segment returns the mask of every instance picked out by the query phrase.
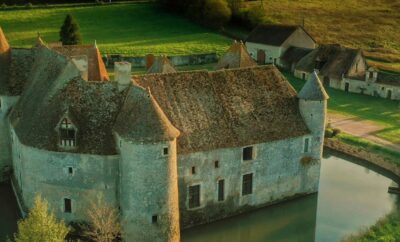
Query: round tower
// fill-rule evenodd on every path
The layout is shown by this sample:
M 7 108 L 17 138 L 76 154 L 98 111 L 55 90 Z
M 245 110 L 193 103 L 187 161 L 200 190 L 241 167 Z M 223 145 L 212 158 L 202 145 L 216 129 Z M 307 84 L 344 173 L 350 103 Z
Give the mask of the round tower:
M 120 165 L 120 197 L 121 221 L 123 228 L 123 237 L 125 241 L 131 241 L 144 242 L 148 241 L 163 242 L 180 242 L 178 188 L 177 157 L 176 141 L 180 131 L 174 128 L 149 91 L 137 86 L 132 86 L 129 90 L 115 127 L 116 139 L 121 156 Z
M 304 86 L 298 94 L 299 100 L 300 111 L 304 121 L 311 132 L 312 138 L 311 140 L 310 153 L 313 158 L 320 160 L 322 156 L 323 144 L 325 128 L 326 124 L 327 112 L 327 101 L 329 97 L 324 88 L 315 70 L 310 76 Z

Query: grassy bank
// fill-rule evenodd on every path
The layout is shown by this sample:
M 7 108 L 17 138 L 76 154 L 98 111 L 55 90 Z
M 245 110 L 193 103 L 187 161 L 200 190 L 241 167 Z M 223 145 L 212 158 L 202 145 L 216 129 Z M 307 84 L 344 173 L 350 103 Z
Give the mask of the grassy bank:
M 399 241 L 400 235 L 400 213 L 397 211 L 388 215 L 384 218 L 378 221 L 376 224 L 369 228 L 362 231 L 357 235 L 353 235 L 346 238 L 341 241 L 344 242 L 392 242 Z
M 386 128 L 376 133 L 377 136 L 395 143 L 400 144 L 400 115 L 399 102 L 365 95 L 349 93 L 331 88 L 327 88 L 327 91 L 330 97 L 328 104 L 328 111 L 333 112 L 337 112 L 345 115 L 349 115 L 357 117 L 361 119 L 373 121 L 385 126 Z M 284 71 L 284 74 L 296 90 L 300 90 L 305 83 L 303 80 L 296 78 L 290 73 Z
M 372 0 L 368 1 L 362 0 L 332 1 L 330 0 L 270 0 L 264 2 L 267 22 L 287 24 L 302 24 L 304 18 L 305 27 L 317 41 L 319 43 L 339 43 L 346 46 L 356 48 L 362 48 L 367 50 L 366 54 L 382 62 L 371 62 L 371 64 L 379 64 L 381 68 L 392 70 L 400 71 L 400 41 L 400 31 L 398 31 L 398 24 L 400 20 L 400 2 L 387 0 Z M 249 7 L 260 3 L 258 2 L 249 2 L 244 6 Z
M 346 133 L 340 133 L 335 136 L 334 139 L 337 139 L 342 142 L 353 146 L 359 147 L 367 151 L 381 156 L 389 160 L 398 165 L 400 165 L 400 152 L 397 152 L 393 150 L 377 144 L 362 138 L 357 137 Z
M 10 42 L 15 47 L 30 47 L 34 42 L 39 31 L 47 42 L 56 42 L 59 38 L 58 33 L 66 14 L 71 13 L 75 16 L 80 25 L 83 38 L 85 43 L 94 43 L 96 39 L 102 53 L 113 54 L 122 54 L 138 56 L 142 56 L 149 53 L 173 55 L 214 52 L 223 53 L 229 46 L 232 41 L 216 32 L 192 23 L 186 19 L 163 11 L 150 4 L 128 4 L 96 5 L 73 7 L 66 5 L 59 7 L 4 11 L 0 11 L 0 23 Z

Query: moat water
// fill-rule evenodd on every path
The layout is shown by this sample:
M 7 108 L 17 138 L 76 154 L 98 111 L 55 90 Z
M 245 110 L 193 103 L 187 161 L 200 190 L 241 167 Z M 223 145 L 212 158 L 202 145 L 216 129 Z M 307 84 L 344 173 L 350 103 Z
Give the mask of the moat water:
M 335 242 L 350 234 L 355 233 L 361 229 L 374 224 L 378 219 L 398 208 L 396 195 L 387 194 L 388 187 L 395 184 L 393 177 L 379 169 L 366 163 L 335 152 L 330 152 L 323 158 L 319 193 L 261 209 L 256 211 L 202 226 L 183 231 L 182 236 L 182 242 L 298 242 Z M 16 203 L 10 186 L 2 184 L 0 188 L 0 242 L 5 241 L 6 236 L 10 236 L 16 229 L 16 221 L 18 216 Z

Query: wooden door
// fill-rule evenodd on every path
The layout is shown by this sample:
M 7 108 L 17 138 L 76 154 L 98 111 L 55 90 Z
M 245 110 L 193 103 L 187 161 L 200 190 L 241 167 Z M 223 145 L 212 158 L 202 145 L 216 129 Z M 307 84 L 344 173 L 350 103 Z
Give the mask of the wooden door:
M 266 56 L 265 51 L 263 50 L 258 50 L 257 53 L 257 61 L 259 65 L 263 65 L 265 64 Z

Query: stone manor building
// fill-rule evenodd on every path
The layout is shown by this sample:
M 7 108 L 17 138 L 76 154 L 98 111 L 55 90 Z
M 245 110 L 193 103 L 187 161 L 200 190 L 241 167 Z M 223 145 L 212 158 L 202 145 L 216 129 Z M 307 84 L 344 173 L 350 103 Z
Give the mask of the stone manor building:
M 212 72 L 200 71 L 160 73 L 132 76 L 130 63 L 115 63 L 115 80 L 109 80 L 96 46 L 72 47 L 65 49 L 49 48 L 39 39 L 37 44 L 29 49 L 11 48 L 0 30 L 0 173 L 2 179 L 10 178 L 23 211 L 28 211 L 33 204 L 35 195 L 39 193 L 46 199 L 57 217 L 68 222 L 86 220 L 90 201 L 102 196 L 106 202 L 120 211 L 124 241 L 160 241 L 178 242 L 183 229 L 224 218 L 291 198 L 317 192 L 318 188 L 328 96 L 316 74 L 311 75 L 301 92 L 297 93 L 275 66 L 256 66 L 220 70 Z

